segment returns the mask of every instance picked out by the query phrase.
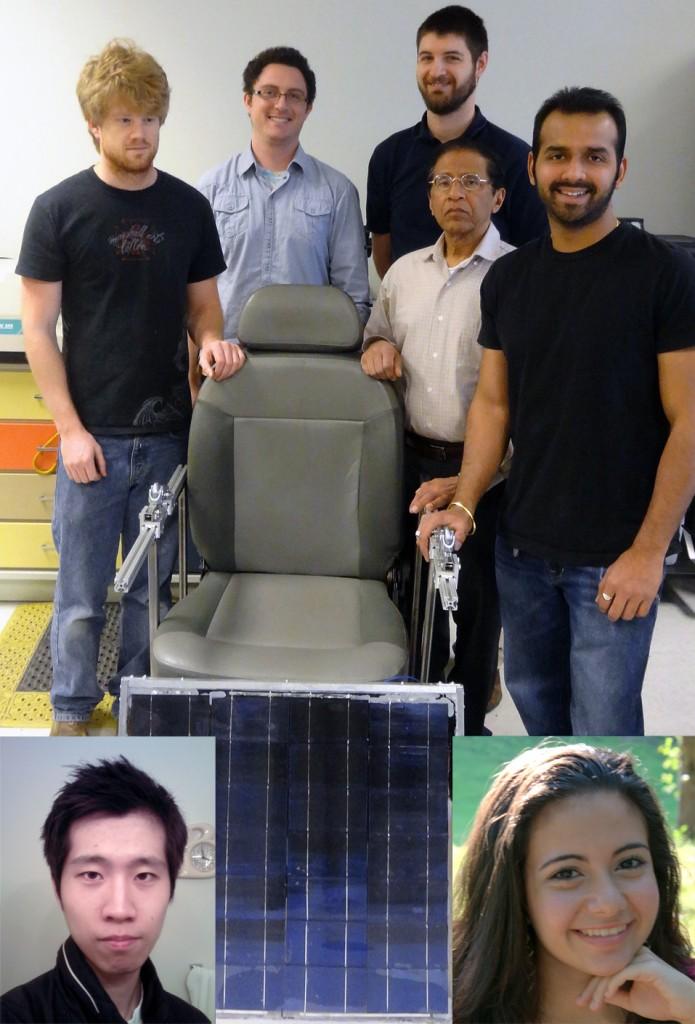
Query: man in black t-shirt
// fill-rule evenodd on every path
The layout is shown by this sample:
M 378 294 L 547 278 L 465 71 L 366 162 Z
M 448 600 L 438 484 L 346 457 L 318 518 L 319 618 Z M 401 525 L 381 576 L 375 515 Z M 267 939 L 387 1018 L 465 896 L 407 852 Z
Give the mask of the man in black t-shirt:
M 488 62 L 488 38 L 484 22 L 474 11 L 458 5 L 451 5 L 435 12 L 422 23 L 417 34 L 417 84 L 427 109 L 420 122 L 387 138 L 377 146 L 370 160 L 367 191 L 367 226 L 372 233 L 374 265 L 382 278 L 394 260 L 407 253 L 434 244 L 441 232 L 429 209 L 422 183 L 434 161 L 440 144 L 456 139 L 477 141 L 493 152 L 502 169 L 506 197 L 504 205 L 492 218 L 503 240 L 518 246 L 546 232 L 547 226 L 542 205 L 529 183 L 526 168 L 529 147 L 523 140 L 487 121 L 476 104 L 476 88 Z
M 455 529 L 460 543 L 472 532 L 476 507 L 512 438 L 514 455 L 502 512 L 496 558 L 505 645 L 505 679 L 530 735 L 642 734 L 641 691 L 667 553 L 695 489 L 695 269 L 689 256 L 644 232 L 616 221 L 611 196 L 625 176 L 625 116 L 617 99 L 596 89 L 564 89 L 546 101 L 536 116 L 529 173 L 548 212 L 551 234 L 499 259 L 483 281 L 481 343 L 484 347 L 479 382 L 470 410 L 461 473 L 452 505 L 422 522 L 420 542 L 424 549 L 432 529 L 445 523 Z M 671 730 L 681 726 L 674 712 Z
M 91 712 L 102 696 L 96 677 L 97 654 L 108 584 L 112 579 L 120 539 L 124 556 L 139 532 L 138 515 L 153 479 L 165 484 L 178 462 L 185 461 L 186 433 L 191 411 L 187 382 L 186 329 L 199 347 L 202 370 L 219 381 L 233 373 L 244 363 L 241 348 L 221 340 L 223 322 L 215 278 L 225 266 L 210 206 L 194 188 L 154 168 L 160 129 L 168 111 L 169 87 L 164 71 L 150 55 L 131 44 L 114 41 L 84 66 L 77 88 L 79 101 L 99 156 L 96 165 L 69 178 L 37 198 L 29 215 L 17 268 L 23 291 L 22 321 L 28 362 L 61 437 L 52 532 L 60 557 L 52 627 L 52 734 L 84 735 Z M 147 584 L 144 568 L 122 603 L 120 675 L 144 674 L 148 668 Z M 175 526 L 170 524 L 160 551 L 161 601 L 166 604 L 175 551 Z M 56 329 L 59 313 L 63 324 L 62 353 L 58 346 Z

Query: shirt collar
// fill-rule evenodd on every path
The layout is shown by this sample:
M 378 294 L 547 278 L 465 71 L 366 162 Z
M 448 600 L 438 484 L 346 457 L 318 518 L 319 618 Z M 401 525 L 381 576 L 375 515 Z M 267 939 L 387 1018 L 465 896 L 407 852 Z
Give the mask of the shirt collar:
M 477 257 L 491 262 L 498 258 L 500 238 L 499 232 L 495 225 L 491 222 L 485 234 L 474 251 L 466 262 L 466 267 Z M 446 261 L 444 253 L 444 235 L 442 232 L 434 246 L 422 251 L 423 261 L 429 261 L 446 266 Z
M 256 160 L 250 143 L 240 155 L 238 162 L 238 170 L 240 175 L 245 175 L 248 171 L 256 166 Z M 290 162 L 290 168 L 294 163 L 304 171 L 306 169 L 309 157 L 299 144 L 297 150 Z
M 501 239 L 499 232 L 494 223 L 491 222 L 487 231 L 476 248 L 474 255 L 478 255 L 484 259 L 489 261 L 493 261 L 499 256 L 499 247 Z
M 141 982 L 140 989 L 140 998 L 132 1014 L 128 1020 L 127 1024 L 143 1024 L 142 1019 L 142 1008 L 144 996 L 144 987 Z
M 467 129 L 459 138 L 474 137 L 488 124 L 487 120 L 482 113 L 477 105 L 476 105 L 473 119 Z M 428 126 L 427 119 L 427 112 L 425 112 L 422 117 L 421 121 L 415 126 L 414 136 L 428 140 L 437 145 L 442 144 L 432 134 Z

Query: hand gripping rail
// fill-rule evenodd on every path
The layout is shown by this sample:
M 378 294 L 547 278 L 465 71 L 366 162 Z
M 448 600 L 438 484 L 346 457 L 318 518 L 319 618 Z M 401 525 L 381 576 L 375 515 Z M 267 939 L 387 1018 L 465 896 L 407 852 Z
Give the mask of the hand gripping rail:
M 455 532 L 447 528 L 434 530 L 429 541 L 429 569 L 421 639 L 421 663 L 420 678 L 422 682 L 429 682 L 429 676 L 435 608 L 435 592 L 439 592 L 440 600 L 445 611 L 456 610 L 458 606 L 457 590 L 460 564 L 459 559 L 454 550 Z M 411 624 L 410 673 L 414 672 L 417 661 L 417 651 L 422 562 L 422 558 L 416 546 Z
M 128 593 L 145 559 L 148 559 L 148 597 L 150 642 L 159 624 L 159 595 L 157 541 L 161 538 L 167 520 L 178 504 L 179 590 L 180 598 L 187 595 L 187 560 L 186 537 L 187 524 L 186 507 L 186 466 L 178 465 L 165 487 L 156 482 L 150 486 L 147 505 L 139 513 L 140 531 L 136 540 L 115 577 L 114 586 L 117 592 Z

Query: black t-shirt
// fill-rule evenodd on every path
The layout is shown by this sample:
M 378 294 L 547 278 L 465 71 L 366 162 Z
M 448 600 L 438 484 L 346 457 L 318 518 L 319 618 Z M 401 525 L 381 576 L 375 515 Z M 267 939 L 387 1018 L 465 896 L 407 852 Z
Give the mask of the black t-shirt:
M 367 227 L 376 234 L 391 234 L 392 261 L 407 253 L 433 244 L 442 232 L 429 209 L 426 177 L 441 143 L 429 131 L 425 114 L 419 124 L 390 136 L 377 146 L 369 163 L 367 194 Z M 506 195 L 502 208 L 492 218 L 503 240 L 518 246 L 547 232 L 547 220 L 544 208 L 529 181 L 527 171 L 528 145 L 521 139 L 489 122 L 476 106 L 474 118 L 460 140 L 476 140 L 490 148 L 496 155 L 504 175 Z
M 501 523 L 501 533 L 515 546 L 535 556 L 566 564 L 606 566 L 631 545 L 646 513 L 669 428 L 660 399 L 657 354 L 695 345 L 695 266 L 689 255 L 630 225 L 621 225 L 598 243 L 573 254 L 554 251 L 549 238 L 534 241 L 494 262 L 481 287 L 482 323 L 479 341 L 485 347 L 502 350 L 508 363 L 510 418 L 514 452 Z
M 226 269 L 210 205 L 197 190 L 160 170 L 152 187 L 133 191 L 115 188 L 102 182 L 92 168 L 68 178 L 36 199 L 27 222 L 16 273 L 43 281 L 62 281 L 63 353 L 71 396 L 85 428 L 97 433 L 138 434 L 181 430 L 187 426 L 191 409 L 187 380 L 186 285 L 216 276 Z

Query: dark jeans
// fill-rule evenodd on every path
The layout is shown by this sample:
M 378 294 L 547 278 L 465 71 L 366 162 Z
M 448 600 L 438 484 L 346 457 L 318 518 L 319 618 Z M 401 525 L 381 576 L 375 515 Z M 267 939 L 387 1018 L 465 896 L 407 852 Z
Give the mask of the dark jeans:
M 644 731 L 641 692 L 658 605 L 658 597 L 645 618 L 612 622 L 594 604 L 599 581 L 607 567 L 565 566 L 548 562 L 513 548 L 499 536 L 496 551 L 498 581 L 505 638 L 505 682 L 529 735 L 642 735 Z
M 496 675 L 500 632 L 500 617 L 494 563 L 494 550 L 496 531 L 504 484 L 500 483 L 490 490 L 481 500 L 476 511 L 477 534 L 468 538 L 458 553 L 460 564 L 458 591 L 458 610 L 452 613 L 456 627 L 453 665 L 448 674 L 448 681 L 460 683 L 464 690 L 464 727 L 466 735 L 482 735 L 486 710 Z M 412 598 L 412 571 L 417 517 L 408 513 L 407 508 L 418 486 L 425 481 L 438 477 L 456 476 L 460 469 L 460 459 L 438 461 L 406 447 L 404 479 L 406 532 L 403 559 L 408 577 L 404 613 L 409 624 Z M 449 617 L 437 597 L 432 643 L 430 680 L 443 680 L 450 653 Z M 420 623 L 423 615 L 427 580 L 427 567 L 423 566 Z

